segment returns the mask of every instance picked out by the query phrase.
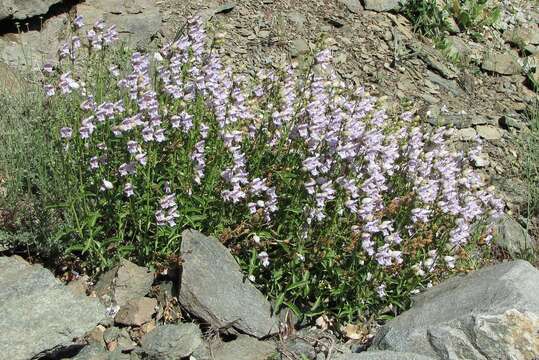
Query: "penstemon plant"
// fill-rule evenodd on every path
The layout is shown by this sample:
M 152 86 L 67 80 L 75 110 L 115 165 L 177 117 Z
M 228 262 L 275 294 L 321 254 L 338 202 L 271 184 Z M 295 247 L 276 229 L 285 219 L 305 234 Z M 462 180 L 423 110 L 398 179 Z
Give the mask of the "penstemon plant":
M 218 39 L 209 40 L 200 18 L 189 19 L 186 32 L 154 53 L 131 52 L 113 44 L 119 35 L 99 20 L 84 36 L 79 35 L 82 19 L 76 18 L 72 41 L 61 47 L 58 66 L 44 66 L 46 100 L 44 110 L 51 125 L 51 139 L 57 146 L 56 170 L 65 179 L 66 195 L 63 205 L 65 225 L 57 236 L 70 252 L 83 256 L 91 264 L 108 267 L 119 257 L 131 257 L 142 263 L 152 263 L 179 251 L 182 229 L 193 228 L 219 237 L 237 258 L 248 278 L 275 300 L 275 307 L 287 306 L 309 317 L 328 314 L 346 322 L 380 316 L 387 308 L 406 309 L 411 294 L 433 282 L 469 265 L 470 257 L 481 257 L 481 244 L 489 245 L 494 232 L 485 220 L 500 214 L 505 206 L 471 167 L 469 162 L 480 152 L 480 146 L 468 153 L 453 151 L 446 140 L 446 129 L 429 130 L 409 113 L 393 118 L 364 89 L 339 80 L 332 68 L 332 51 L 322 50 L 303 66 L 292 63 L 284 69 L 262 69 L 252 78 L 241 74 L 220 60 Z

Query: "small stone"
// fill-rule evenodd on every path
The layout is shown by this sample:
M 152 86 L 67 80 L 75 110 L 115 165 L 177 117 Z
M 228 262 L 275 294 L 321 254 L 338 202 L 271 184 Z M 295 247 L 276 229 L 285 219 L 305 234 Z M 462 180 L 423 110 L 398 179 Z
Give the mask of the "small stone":
M 463 41 L 461 37 L 457 36 L 449 36 L 448 38 L 447 36 L 448 49 L 449 55 L 454 57 L 463 58 L 468 56 L 471 54 L 471 50 L 467 44 Z
M 272 341 L 261 341 L 246 335 L 240 335 L 238 338 L 232 341 L 224 343 L 220 346 L 216 348 L 212 348 L 213 360 L 266 360 L 276 353 L 276 344 Z
M 296 57 L 309 53 L 310 49 L 310 48 L 307 42 L 303 39 L 295 39 L 291 41 L 289 49 L 290 54 L 292 57 Z
M 298 30 L 302 30 L 304 29 L 304 25 L 306 21 L 306 19 L 304 15 L 298 12 L 294 12 L 296 11 L 292 12 L 291 12 L 286 15 L 291 22 L 294 23 L 294 24 Z
M 488 154 L 484 153 L 481 153 L 473 159 L 473 163 L 476 168 L 482 168 L 486 167 L 490 164 L 490 160 Z
M 213 12 L 214 14 L 227 13 L 231 12 L 235 7 L 237 5 L 234 3 L 226 3 L 214 9 Z
M 524 127 L 524 123 L 519 119 L 520 115 L 518 114 L 506 114 L 500 118 L 500 125 L 506 129 L 512 128 L 521 129 Z
M 395 10 L 399 9 L 401 5 L 401 0 L 364 0 L 364 6 L 366 10 L 370 10 L 380 12 Z
M 473 128 L 465 128 L 461 129 L 455 129 L 455 138 L 461 141 L 471 141 L 475 140 L 477 136 L 477 131 Z
M 497 127 L 489 125 L 480 125 L 476 127 L 477 132 L 480 137 L 485 139 L 488 140 L 497 140 L 501 139 L 503 134 L 501 129 Z
M 121 335 L 122 337 L 122 329 L 121 329 L 117 327 L 111 327 L 107 329 L 106 329 L 103 334 L 103 339 L 107 344 L 117 340 Z
M 491 53 L 486 55 L 484 60 L 481 65 L 481 68 L 486 71 L 497 73 L 503 75 L 515 75 L 520 74 L 522 70 L 522 66 L 520 65 L 516 56 L 510 53 Z
M 517 255 L 525 253 L 527 251 L 533 251 L 537 246 L 537 244 L 520 224 L 508 215 L 504 214 L 502 217 L 494 221 L 495 226 L 494 243 L 507 251 L 512 255 Z
M 126 305 L 122 306 L 118 312 L 115 317 L 115 322 L 122 325 L 131 326 L 139 326 L 150 321 L 152 317 L 152 315 L 156 312 L 157 300 L 153 298 L 143 297 L 145 298 L 133 299 L 128 301 Z
M 516 46 L 539 45 L 539 28 L 536 24 L 528 27 L 521 26 L 509 31 L 504 32 L 503 36 L 506 41 Z
M 339 360 L 437 360 L 434 358 L 425 356 L 414 353 L 408 352 L 384 351 L 368 351 L 357 354 L 347 354 L 341 357 L 336 358 Z
M 448 27 L 449 32 L 453 34 L 459 33 L 460 31 L 460 29 L 457 23 L 453 17 L 452 16 L 448 16 L 446 19 L 446 23 Z
M 89 283 L 90 279 L 87 275 L 84 275 L 70 282 L 66 285 L 66 287 L 78 295 L 86 295 L 89 287 Z
M 192 323 L 181 323 L 176 325 L 168 324 L 159 327 L 144 336 L 141 340 L 142 350 L 148 359 L 157 360 L 175 360 L 189 356 L 203 343 L 201 331 L 197 325 Z
M 96 343 L 102 346 L 106 345 L 105 344 L 104 339 L 104 333 L 107 329 L 103 326 L 101 325 L 97 325 L 93 330 L 86 334 L 85 338 L 88 342 L 89 343 Z
M 314 347 L 310 343 L 305 340 L 301 338 L 296 337 L 287 341 L 283 347 L 284 352 L 293 354 L 292 358 L 296 358 L 312 360 L 316 359 L 316 352 Z
M 97 295 L 105 305 L 116 304 L 120 307 L 124 305 L 131 299 L 143 297 L 149 292 L 155 276 L 146 268 L 140 267 L 129 261 L 124 259 L 115 267 L 101 276 L 96 284 L 94 289 Z
M 355 14 L 359 13 L 362 9 L 362 8 L 361 4 L 359 0 L 338 0 L 339 2 L 340 3 L 344 5 L 349 11 Z
M 82 349 L 76 356 L 71 359 L 76 360 L 110 360 L 109 353 L 104 347 L 97 344 L 89 344 Z
M 327 17 L 325 20 L 331 25 L 337 28 L 340 28 L 344 26 L 345 24 L 345 22 L 337 17 L 331 16 L 332 17 Z

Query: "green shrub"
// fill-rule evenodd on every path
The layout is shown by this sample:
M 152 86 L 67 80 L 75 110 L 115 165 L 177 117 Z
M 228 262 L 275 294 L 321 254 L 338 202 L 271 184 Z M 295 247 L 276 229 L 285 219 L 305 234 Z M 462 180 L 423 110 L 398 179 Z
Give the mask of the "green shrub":
M 368 92 L 338 79 L 331 67 L 331 51 L 320 51 L 303 67 L 259 70 L 252 79 L 221 64 L 218 40 L 208 43 L 200 19 L 191 19 L 187 32 L 152 55 L 111 47 L 117 33 L 99 21 L 83 41 L 76 36 L 60 50 L 61 64 L 43 68 L 46 99 L 37 98 L 35 121 L 27 122 L 28 136 L 44 139 L 39 146 L 43 171 L 36 181 L 16 182 L 14 186 L 35 188 L 34 194 L 59 217 L 52 239 L 65 253 L 80 257 L 91 267 L 109 267 L 120 257 L 128 257 L 145 264 L 159 262 L 179 252 L 182 229 L 193 228 L 219 237 L 236 257 L 250 280 L 276 301 L 276 307 L 287 306 L 310 318 L 324 313 L 343 321 L 378 318 L 389 309 L 394 312 L 407 308 L 411 294 L 456 271 L 462 271 L 481 260 L 481 249 L 492 239 L 492 228 L 471 226 L 502 211 L 503 204 L 468 165 L 479 149 L 466 154 L 452 151 L 444 139 L 445 129 L 434 131 L 421 127 L 409 112 L 392 119 Z
M 474 37 L 480 39 L 483 26 L 491 26 L 500 18 L 500 8 L 497 6 L 493 6 L 486 0 L 445 0 L 441 6 L 438 0 L 407 0 L 402 8 L 402 13 L 411 21 L 414 26 L 414 30 L 426 36 L 438 39 L 443 37 L 451 29 L 449 22 L 450 16 L 462 31 L 468 31 Z

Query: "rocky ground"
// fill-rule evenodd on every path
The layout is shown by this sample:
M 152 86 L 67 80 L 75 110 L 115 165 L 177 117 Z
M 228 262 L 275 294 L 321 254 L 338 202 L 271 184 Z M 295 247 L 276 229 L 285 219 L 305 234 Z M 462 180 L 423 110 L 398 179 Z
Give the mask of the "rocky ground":
M 519 359 L 532 360 L 539 354 L 539 296 L 536 285 L 539 281 L 539 271 L 524 261 L 507 262 L 443 282 L 418 296 L 413 307 L 379 329 L 367 344 L 356 329 L 345 329 L 351 338 L 347 342 L 323 321 L 317 321 L 315 325 L 297 323 L 292 313 L 273 314 L 270 303 L 242 274 L 230 252 L 217 240 L 193 231 L 184 231 L 182 239 L 183 264 L 180 272 L 173 268 L 151 271 L 125 260 L 92 283 L 87 277 L 71 272 L 64 273 L 64 283 L 40 265 L 31 265 L 18 256 L 0 257 L 0 325 L 3 330 L 0 340 L 0 352 L 7 358 L 15 360 L 43 358 L 89 360 L 121 359 L 260 360 L 274 359 L 349 360 L 371 359 L 392 360 L 464 359 L 469 360 Z M 206 271 L 215 264 L 220 264 L 220 271 Z
M 105 359 L 299 359 L 475 359 L 535 359 L 539 354 L 539 320 L 538 271 L 525 262 L 507 262 L 434 287 L 417 298 L 414 307 L 379 329 L 375 338 L 349 328 L 350 339 L 341 339 L 323 320 L 313 327 L 295 323 L 293 314 L 271 314 L 271 305 L 243 278 L 235 261 L 217 241 L 204 248 L 197 247 L 199 234 L 189 234 L 181 245 L 187 254 L 181 275 L 176 269 L 150 271 L 125 261 L 92 283 L 88 278 L 69 271 L 61 273 L 63 283 L 39 265 L 32 265 L 17 257 L 0 257 L 0 349 L 2 356 L 14 359 L 46 358 Z M 501 1 L 502 15 L 498 28 L 487 28 L 481 42 L 456 28 L 448 38 L 448 47 L 444 52 L 435 49 L 431 40 L 416 35 L 409 20 L 392 10 L 399 1 L 383 0 L 245 0 L 230 2 L 211 0 L 89 0 L 85 2 L 45 0 L 22 2 L 0 0 L 0 82 L 0 86 L 17 87 L 19 80 L 13 67 L 23 63 L 37 65 L 52 58 L 66 33 L 68 19 L 80 14 L 89 22 L 103 16 L 107 22 L 117 24 L 121 35 L 135 46 L 151 46 L 173 37 L 190 15 L 201 14 L 210 27 L 224 35 L 224 56 L 247 72 L 258 66 L 281 66 L 293 59 L 300 60 L 321 45 L 333 48 L 339 75 L 364 85 L 369 92 L 380 97 L 392 111 L 413 110 L 431 125 L 452 125 L 456 147 L 468 145 L 477 135 L 485 141 L 483 157 L 476 164 L 501 192 L 508 203 L 511 216 L 500 224 L 501 246 L 510 253 L 530 244 L 519 222 L 523 223 L 520 210 L 526 201 L 527 187 L 519 173 L 523 157 L 516 141 L 528 131 L 526 112 L 535 107 L 539 96 L 531 90 L 527 72 L 539 79 L 539 9 L 536 1 Z M 223 264 L 215 278 L 208 278 L 206 269 L 216 263 Z

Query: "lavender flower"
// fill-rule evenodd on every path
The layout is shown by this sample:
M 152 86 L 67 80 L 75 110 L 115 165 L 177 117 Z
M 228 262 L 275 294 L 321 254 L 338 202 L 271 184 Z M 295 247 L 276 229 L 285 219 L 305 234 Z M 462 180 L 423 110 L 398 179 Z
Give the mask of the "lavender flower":
M 155 213 L 156 220 L 158 226 L 163 226 L 167 224 L 172 227 L 176 225 L 175 219 L 179 217 L 177 210 L 177 206 L 175 200 L 176 196 L 173 192 L 162 197 L 159 202 L 159 209 Z
M 103 179 L 102 182 L 102 186 L 100 188 L 101 191 L 104 191 L 113 189 L 114 186 L 113 185 L 111 182 L 105 179 Z
M 73 132 L 71 128 L 69 127 L 62 127 L 60 130 L 60 132 L 61 138 L 66 139 L 68 140 L 72 138 L 72 134 Z
M 126 183 L 124 186 L 124 192 L 126 196 L 128 198 L 134 195 L 134 189 L 132 184 L 130 183 Z
M 82 28 L 84 26 L 83 17 L 84 16 L 78 15 L 77 15 L 73 21 L 73 25 L 78 29 Z
M 53 85 L 47 84 L 45 85 L 44 86 L 44 90 L 46 94 L 47 97 L 51 97 L 51 96 L 55 95 L 55 87 Z

